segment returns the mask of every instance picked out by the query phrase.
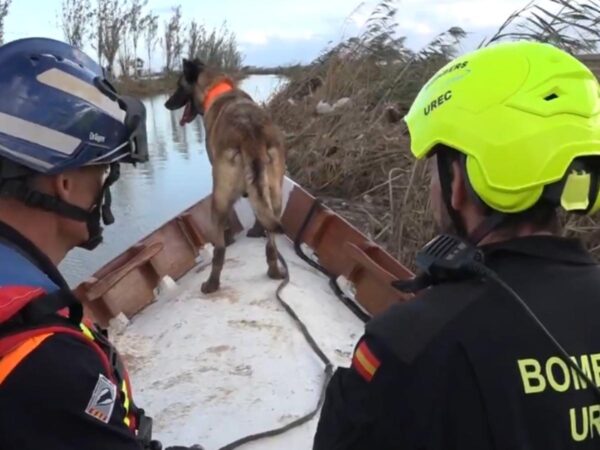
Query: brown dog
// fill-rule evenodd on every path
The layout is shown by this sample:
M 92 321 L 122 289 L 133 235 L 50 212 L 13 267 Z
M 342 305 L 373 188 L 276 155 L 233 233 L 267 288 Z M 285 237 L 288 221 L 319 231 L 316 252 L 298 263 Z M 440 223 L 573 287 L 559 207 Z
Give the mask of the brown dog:
M 179 79 L 176 91 L 165 103 L 166 109 L 173 110 L 185 107 L 180 125 L 192 122 L 198 114 L 202 115 L 206 132 L 206 145 L 213 175 L 212 215 L 215 232 L 214 239 L 214 252 L 210 277 L 202 286 L 203 293 L 215 292 L 219 287 L 221 273 L 225 256 L 225 232 L 230 211 L 236 201 L 246 193 L 257 219 L 253 228 L 248 232 L 248 236 L 261 236 L 264 228 L 267 236 L 266 253 L 269 278 L 282 279 L 286 274 L 278 267 L 276 245 L 273 233 L 281 232 L 280 218 L 282 210 L 282 187 L 285 170 L 285 153 L 282 134 L 274 124 L 266 111 L 255 103 L 248 94 L 238 88 L 237 84 L 232 78 L 209 69 L 199 60 L 192 61 L 183 59 L 183 73 Z

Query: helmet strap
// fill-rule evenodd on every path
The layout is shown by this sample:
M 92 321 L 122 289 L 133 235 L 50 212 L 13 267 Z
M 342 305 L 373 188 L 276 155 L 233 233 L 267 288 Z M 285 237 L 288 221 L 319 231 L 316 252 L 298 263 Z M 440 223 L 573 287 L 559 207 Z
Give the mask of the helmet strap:
M 467 239 L 475 245 L 479 244 L 482 240 L 501 225 L 506 219 L 506 214 L 495 211 L 486 217 L 471 233 L 467 233 L 466 226 L 462 217 L 458 211 L 452 207 L 452 163 L 455 159 L 447 151 L 439 151 L 437 154 L 437 160 L 438 170 L 443 200 L 450 218 L 459 236 Z M 473 190 L 467 178 L 466 182 L 469 193 L 477 202 L 481 202 Z
M 469 234 L 468 239 L 471 242 L 475 245 L 477 245 L 486 237 L 493 231 L 497 229 L 506 219 L 506 214 L 500 212 L 494 211 L 494 212 L 481 221 L 472 233 Z
M 465 224 L 463 219 L 460 214 L 452 205 L 452 181 L 453 177 L 452 172 L 452 166 L 453 158 L 445 151 L 439 151 L 437 154 L 437 166 L 443 200 L 449 216 L 456 231 L 459 236 L 463 237 L 467 236 Z
M 114 218 L 111 209 L 111 196 L 109 188 L 119 177 L 119 166 L 117 162 L 110 165 L 110 172 L 102 187 L 91 210 L 87 210 L 66 202 L 57 197 L 34 190 L 30 187 L 26 177 L 13 178 L 0 181 L 0 196 L 13 198 L 22 202 L 30 207 L 37 208 L 56 213 L 64 217 L 81 222 L 86 222 L 88 230 L 88 239 L 77 246 L 89 250 L 94 250 L 102 241 L 102 233 L 103 229 L 100 224 L 101 220 L 107 225 L 113 224 Z
M 103 241 L 101 221 L 106 225 L 112 224 L 115 220 L 111 210 L 112 200 L 112 196 L 110 191 L 110 187 L 120 176 L 120 168 L 117 162 L 110 165 L 110 172 L 94 204 L 93 208 L 88 214 L 86 219 L 88 231 L 88 239 L 77 247 L 92 251 Z

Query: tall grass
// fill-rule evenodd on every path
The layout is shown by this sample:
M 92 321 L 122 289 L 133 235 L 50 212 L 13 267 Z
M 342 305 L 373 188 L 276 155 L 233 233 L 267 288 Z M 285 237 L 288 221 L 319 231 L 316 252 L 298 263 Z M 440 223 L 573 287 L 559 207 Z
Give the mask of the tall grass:
M 371 15 L 362 34 L 348 39 L 325 51 L 305 70 L 292 75 L 290 83 L 272 99 L 269 106 L 273 116 L 284 130 L 288 139 L 288 168 L 291 176 L 315 194 L 330 200 L 339 211 L 406 264 L 412 262 L 415 253 L 435 232 L 428 204 L 428 171 L 425 163 L 415 161 L 409 150 L 409 140 L 404 123 L 397 120 L 405 114 L 423 84 L 458 53 L 466 32 L 460 27 L 453 27 L 441 33 L 420 51 L 412 51 L 406 47 L 404 37 L 398 35 L 398 10 L 393 1 L 385 0 L 379 3 Z M 553 0 L 551 7 L 544 9 L 533 3 L 511 15 L 495 34 L 482 42 L 481 46 L 490 45 L 503 40 L 525 39 L 550 42 L 573 53 L 592 52 L 596 50 L 600 36 L 600 8 L 597 1 Z M 351 104 L 325 115 L 316 114 L 316 105 L 322 101 L 332 103 L 343 97 L 350 97 Z M 596 222 L 587 219 L 566 223 L 569 232 L 596 230 Z M 324 85 L 312 96 L 300 98 L 308 80 L 320 78 Z M 594 231 L 589 239 L 591 248 L 600 253 L 600 232 Z
M 526 6 L 510 15 L 494 35 L 482 41 L 480 47 L 504 40 L 528 40 L 551 43 L 573 54 L 591 53 L 596 51 L 600 42 L 600 3 L 596 0 L 550 0 L 548 7 L 541 7 L 533 1 L 529 2 Z
M 191 46 L 189 58 L 199 58 L 205 63 L 213 67 L 228 71 L 236 71 L 241 68 L 242 60 L 242 56 L 238 49 L 235 34 L 227 29 L 225 22 L 220 29 L 214 29 L 208 32 L 204 26 L 192 23 L 192 27 L 195 27 L 193 35 L 195 42 Z

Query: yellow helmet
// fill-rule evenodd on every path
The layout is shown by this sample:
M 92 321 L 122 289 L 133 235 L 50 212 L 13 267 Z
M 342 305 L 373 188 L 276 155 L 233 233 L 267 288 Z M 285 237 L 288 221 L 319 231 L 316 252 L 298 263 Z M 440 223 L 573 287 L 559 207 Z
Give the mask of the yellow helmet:
M 598 197 L 598 171 L 586 161 L 595 160 L 600 154 L 600 93 L 597 79 L 587 67 L 573 56 L 551 45 L 534 42 L 513 42 L 498 44 L 471 52 L 451 62 L 437 72 L 420 91 L 405 119 L 410 133 L 412 153 L 418 158 L 426 157 L 441 144 L 466 155 L 466 170 L 469 182 L 479 198 L 493 210 L 503 213 L 517 213 L 528 209 L 544 198 L 569 211 L 590 213 L 600 208 Z

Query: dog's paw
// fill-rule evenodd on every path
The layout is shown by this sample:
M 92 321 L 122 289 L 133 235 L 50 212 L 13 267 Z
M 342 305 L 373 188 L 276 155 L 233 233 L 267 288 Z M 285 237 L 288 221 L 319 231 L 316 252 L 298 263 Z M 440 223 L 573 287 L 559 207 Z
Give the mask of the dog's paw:
M 249 229 L 247 233 L 247 237 L 253 238 L 266 237 L 266 233 L 264 228 L 262 224 L 257 220 L 256 219 L 252 227 L 252 228 Z
M 254 227 L 250 229 L 249 229 L 246 235 L 251 238 L 255 238 L 266 237 L 266 234 L 264 228 L 260 227 Z
M 219 285 L 220 285 L 219 281 L 215 280 L 209 278 L 207 281 L 202 284 L 201 289 L 202 293 L 207 294 L 215 292 L 219 289 Z
M 267 274 L 269 278 L 276 280 L 280 280 L 286 278 L 286 273 L 285 269 L 277 267 L 278 266 L 270 266 L 268 270 Z
M 224 236 L 225 246 L 227 247 L 234 243 L 235 242 L 235 238 L 232 230 L 230 229 L 226 229 L 224 232 Z

